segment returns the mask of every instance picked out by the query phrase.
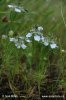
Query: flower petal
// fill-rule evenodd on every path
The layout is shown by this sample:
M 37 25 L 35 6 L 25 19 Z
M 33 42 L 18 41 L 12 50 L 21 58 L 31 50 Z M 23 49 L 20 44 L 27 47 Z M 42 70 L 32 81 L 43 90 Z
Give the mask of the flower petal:
M 34 40 L 38 41 L 42 40 L 41 39 L 39 35 L 35 35 L 34 38 Z
M 32 33 L 29 33 L 25 36 L 27 37 L 31 37 L 32 35 Z
M 26 49 L 27 46 L 24 44 L 23 44 L 20 46 L 24 49 Z
M 15 12 L 21 13 L 21 10 L 19 8 L 15 8 Z
M 26 39 L 26 42 L 30 43 L 31 41 L 28 39 Z
M 12 5 L 8 5 L 9 8 L 14 8 L 14 6 Z
M 54 43 L 49 45 L 51 46 L 50 47 L 53 49 L 57 47 L 59 47 Z

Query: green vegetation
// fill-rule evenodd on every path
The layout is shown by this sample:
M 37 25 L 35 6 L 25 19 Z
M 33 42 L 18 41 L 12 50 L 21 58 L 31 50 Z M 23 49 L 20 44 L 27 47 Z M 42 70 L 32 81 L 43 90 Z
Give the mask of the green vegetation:
M 60 94 L 65 94 L 66 88 L 66 43 L 66 12 L 65 14 L 66 8 L 66 4 L 65 0 L 29 0 L 31 1 L 25 0 L 0 0 L 0 7 L 1 5 L 0 12 L 0 88 L 3 80 L 3 76 L 5 76 L 8 83 L 9 88 L 12 90 L 13 94 L 19 95 L 23 95 L 23 94 L 27 97 L 25 98 L 32 97 L 33 97 L 33 94 L 35 94 L 34 96 L 38 94 L 38 98 L 40 95 L 44 95 L 44 90 L 43 90 L 44 88 L 47 95 L 48 93 L 53 95 L 57 93 L 58 95 L 60 90 L 62 93 Z

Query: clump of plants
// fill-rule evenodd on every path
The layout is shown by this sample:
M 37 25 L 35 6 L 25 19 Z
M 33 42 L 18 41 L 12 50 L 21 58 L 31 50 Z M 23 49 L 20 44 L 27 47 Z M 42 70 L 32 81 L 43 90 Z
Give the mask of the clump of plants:
M 4 50 L 5 48 L 4 53 L 4 59 L 5 57 L 4 62 L 5 66 L 7 66 L 6 70 L 8 70 L 8 72 L 13 79 L 13 76 L 11 76 L 11 72 L 13 75 L 17 74 L 17 71 L 19 75 L 20 73 L 22 77 L 23 74 L 23 78 L 25 82 L 27 82 L 28 85 L 30 82 L 29 88 L 31 84 L 37 83 L 40 88 L 40 85 L 42 81 L 45 77 L 46 72 L 48 67 L 49 61 L 52 59 L 50 58 L 49 60 L 49 56 L 51 52 L 55 52 L 57 48 L 58 51 L 59 48 L 53 38 L 52 39 L 49 37 L 45 37 L 43 34 L 43 27 L 39 26 L 35 26 L 37 27 L 32 28 L 27 34 L 14 36 L 14 32 L 11 30 L 8 35 L 3 34 L 2 37 L 2 44 L 5 40 L 5 42 L 3 46 Z M 16 72 L 15 74 L 14 70 L 15 68 Z M 53 56 L 52 54 L 51 56 Z M 16 61 L 15 59 L 16 57 Z M 13 55 L 14 54 L 16 55 Z
M 27 31 L 28 32 L 24 34 L 22 33 L 15 33 L 11 28 L 7 34 L 2 34 L 1 40 L 2 48 L 2 60 L 3 58 L 2 64 L 1 73 L 4 73 L 7 77 L 8 82 L 11 89 L 14 94 L 20 95 L 24 94 L 27 97 L 33 96 L 33 94 L 38 94 L 38 96 L 45 94 L 43 93 L 50 94 L 55 94 L 58 90 L 57 91 L 58 86 L 60 89 L 62 83 L 63 84 L 65 85 L 65 81 L 63 77 L 62 76 L 64 71 L 64 67 L 65 67 L 63 54 L 65 54 L 66 53 L 65 50 L 62 49 L 60 43 L 58 43 L 56 39 L 52 36 L 51 35 L 45 36 L 44 33 L 44 28 L 42 26 L 36 25 L 31 28 L 29 32 Z M 8 5 L 11 11 L 14 11 L 18 13 L 22 13 L 20 12 L 26 13 L 29 11 L 21 7 L 19 7 L 15 5 Z M 3 23 L 5 20 L 6 19 L 2 19 Z

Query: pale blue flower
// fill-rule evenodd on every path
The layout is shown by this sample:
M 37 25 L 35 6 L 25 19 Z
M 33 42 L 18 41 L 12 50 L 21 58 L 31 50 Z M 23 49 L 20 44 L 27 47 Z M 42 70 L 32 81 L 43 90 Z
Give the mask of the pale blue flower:
M 24 44 L 23 45 L 22 43 L 21 48 L 26 49 L 27 46 Z
M 27 38 L 32 36 L 32 33 L 28 33 L 26 36 Z
M 21 13 L 21 9 L 17 6 L 13 5 L 8 5 L 8 7 L 14 9 L 15 12 Z
M 23 12 L 27 12 L 26 11 L 23 7 L 21 7 L 14 5 L 10 4 L 12 5 L 8 5 L 8 7 L 13 9 L 14 11 L 19 13 Z
M 42 40 L 41 39 L 39 35 L 35 35 L 34 38 L 34 40 L 38 41 Z
M 59 47 L 55 44 L 57 43 L 53 43 L 49 45 L 51 46 L 50 47 L 53 49 Z
M 20 9 L 16 7 L 15 10 L 15 12 L 21 13 L 21 9 Z

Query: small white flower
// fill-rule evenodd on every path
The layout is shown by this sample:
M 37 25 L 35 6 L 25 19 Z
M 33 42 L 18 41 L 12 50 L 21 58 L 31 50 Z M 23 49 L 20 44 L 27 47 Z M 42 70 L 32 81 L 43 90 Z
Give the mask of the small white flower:
M 8 5 L 9 8 L 14 8 L 14 5 Z
M 13 5 L 8 5 L 8 7 L 14 9 L 15 12 L 21 13 L 21 9 L 17 6 Z
M 21 9 L 20 9 L 16 7 L 15 10 L 15 12 L 21 13 Z
M 23 44 L 20 46 L 24 49 L 26 49 L 27 46 L 24 44 Z
M 43 27 L 41 25 L 39 28 L 38 26 L 38 31 L 43 31 Z
M 28 33 L 26 36 L 27 38 L 32 36 L 32 33 Z
M 7 37 L 7 35 L 2 35 L 2 39 L 6 39 Z
M 10 42 L 14 42 L 15 40 L 15 38 L 9 38 Z
M 38 41 L 42 40 L 41 39 L 39 35 L 35 35 L 34 38 L 34 40 Z
M 28 39 L 26 39 L 26 42 L 30 43 L 31 41 Z
M 53 44 L 50 44 L 50 47 L 53 49 L 57 47 L 58 47 L 55 43 L 51 43 Z

